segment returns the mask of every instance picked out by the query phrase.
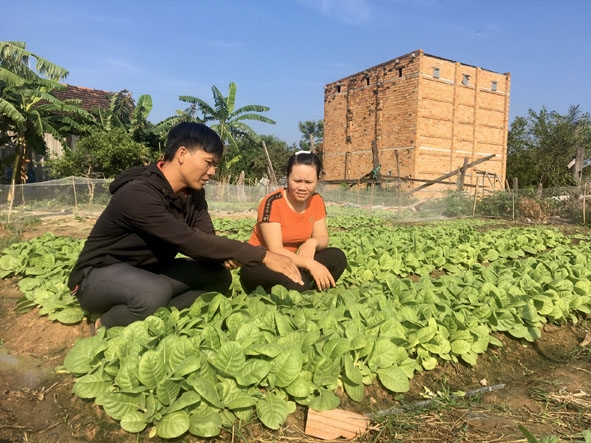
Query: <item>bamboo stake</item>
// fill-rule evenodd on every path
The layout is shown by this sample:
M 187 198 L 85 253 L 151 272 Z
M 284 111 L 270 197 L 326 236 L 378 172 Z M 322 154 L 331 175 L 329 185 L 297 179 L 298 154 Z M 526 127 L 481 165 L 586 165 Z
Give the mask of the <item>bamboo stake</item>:
M 72 178 L 73 192 L 74 196 L 75 206 L 75 210 L 77 213 L 78 209 L 77 196 L 76 192 L 75 181 L 73 176 Z
M 586 192 L 587 182 L 585 182 L 584 187 L 582 203 L 583 203 L 583 225 L 585 225 L 586 221 Z
M 397 177 L 397 187 L 398 207 L 398 214 L 400 214 L 401 210 L 401 185 L 400 172 L 399 153 L 397 149 L 395 152 L 396 159 Z
M 267 160 L 268 164 L 268 168 L 270 176 L 271 183 L 274 187 L 275 186 L 277 185 L 277 181 L 273 167 L 268 151 L 266 145 L 265 141 L 263 139 L 262 144 Z
M 474 196 L 473 203 L 473 207 L 472 216 L 474 219 L 475 215 L 476 204 L 478 189 L 478 180 L 477 173 L 475 173 L 476 179 Z

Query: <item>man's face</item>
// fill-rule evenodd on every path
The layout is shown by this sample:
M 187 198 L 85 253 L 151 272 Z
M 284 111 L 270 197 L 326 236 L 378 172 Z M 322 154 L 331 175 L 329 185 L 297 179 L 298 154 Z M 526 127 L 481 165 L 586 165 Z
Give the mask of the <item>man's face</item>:
M 208 153 L 201 149 L 197 149 L 190 151 L 182 147 L 178 150 L 185 150 L 179 154 L 183 160 L 181 171 L 184 183 L 186 187 L 196 190 L 201 190 L 215 173 L 215 168 L 219 158 L 214 154 Z

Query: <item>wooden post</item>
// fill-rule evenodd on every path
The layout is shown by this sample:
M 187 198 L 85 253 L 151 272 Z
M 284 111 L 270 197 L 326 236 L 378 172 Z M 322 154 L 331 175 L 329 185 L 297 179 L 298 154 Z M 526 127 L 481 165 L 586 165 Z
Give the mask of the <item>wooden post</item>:
M 426 183 L 413 189 L 410 193 L 414 193 L 426 187 L 430 186 L 434 184 L 439 183 L 448 178 L 454 176 L 459 172 L 461 168 L 458 168 L 453 171 L 442 176 L 441 176 L 434 180 L 430 180 Z M 497 154 L 491 154 L 487 156 L 482 158 L 481 158 L 466 165 L 466 169 L 473 167 L 490 159 L 494 157 Z
M 457 187 L 458 192 L 462 192 L 464 187 L 465 179 L 466 172 L 468 168 L 468 161 L 469 161 L 468 157 L 465 157 L 464 160 L 463 165 L 460 170 L 460 175 L 458 183 L 458 189 Z
M 245 202 L 246 200 L 244 185 L 245 178 L 245 174 L 244 170 L 242 170 L 239 176 L 237 183 L 237 191 L 238 201 L 241 202 Z
M 585 148 L 579 145 L 576 150 L 575 161 L 573 171 L 573 176 L 575 180 L 577 186 L 581 186 L 583 166 L 584 166 L 585 152 Z
M 274 187 L 275 186 L 277 185 L 277 181 L 271 161 L 266 145 L 264 140 L 263 139 L 262 144 L 264 149 L 268 164 L 268 168 L 270 176 L 271 183 Z
M 401 210 L 401 188 L 400 169 L 399 158 L 399 154 L 398 150 L 395 150 L 395 152 L 397 173 L 398 180 L 397 178 L 397 186 L 398 206 L 398 214 L 400 214 Z
M 475 185 L 475 189 L 473 203 L 473 207 L 472 216 L 474 219 L 475 215 L 476 203 L 477 199 L 478 187 L 478 177 L 476 176 Z M 474 174 L 477 175 L 476 173 Z
M 78 211 L 77 196 L 76 191 L 75 180 L 73 176 L 72 178 L 72 182 L 74 198 L 75 206 L 75 210 L 76 212 Z
M 583 225 L 585 225 L 586 221 L 586 194 L 587 182 L 585 182 L 584 186 L 582 203 L 583 205 Z

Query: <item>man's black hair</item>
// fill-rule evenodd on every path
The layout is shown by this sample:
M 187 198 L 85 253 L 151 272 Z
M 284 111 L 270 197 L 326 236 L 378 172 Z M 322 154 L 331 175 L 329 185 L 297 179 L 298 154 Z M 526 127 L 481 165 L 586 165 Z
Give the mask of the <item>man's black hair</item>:
M 190 151 L 197 149 L 201 149 L 208 153 L 215 154 L 219 159 L 222 155 L 224 146 L 219 136 L 215 131 L 203 124 L 192 122 L 182 122 L 173 127 L 169 132 L 167 138 L 167 143 L 163 159 L 165 161 L 171 161 L 180 147 L 183 146 Z

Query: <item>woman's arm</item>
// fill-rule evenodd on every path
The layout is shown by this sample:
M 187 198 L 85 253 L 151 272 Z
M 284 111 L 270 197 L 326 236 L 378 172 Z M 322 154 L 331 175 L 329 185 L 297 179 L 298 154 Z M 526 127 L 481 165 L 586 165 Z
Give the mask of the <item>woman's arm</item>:
M 328 289 L 335 286 L 335 282 L 332 276 L 326 267 L 317 261 L 312 257 L 307 256 L 299 251 L 297 254 L 285 248 L 283 244 L 281 227 L 280 223 L 265 222 L 258 224 L 267 249 L 271 251 L 284 255 L 291 258 L 293 262 L 298 268 L 302 268 L 308 270 L 314 279 L 318 288 L 321 290 Z M 328 237 L 327 234 L 325 243 L 328 244 Z M 322 235 L 318 238 L 322 242 Z M 324 221 L 324 228 L 326 231 L 326 225 Z M 317 229 L 315 225 L 313 232 Z M 317 239 L 313 240 L 319 244 Z M 322 232 L 322 227 L 319 231 Z
M 316 252 L 327 248 L 329 240 L 326 222 L 326 218 L 316 221 L 314 224 L 311 238 L 302 243 L 298 249 L 297 254 L 304 257 L 313 259 Z
M 265 245 L 268 250 L 290 257 L 295 264 L 300 268 L 308 269 L 311 260 L 309 258 L 301 257 L 284 247 L 281 227 L 281 223 L 267 222 L 261 222 L 259 225 L 260 231 Z

